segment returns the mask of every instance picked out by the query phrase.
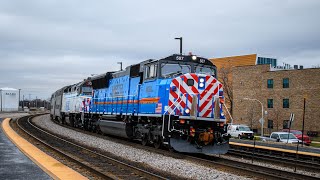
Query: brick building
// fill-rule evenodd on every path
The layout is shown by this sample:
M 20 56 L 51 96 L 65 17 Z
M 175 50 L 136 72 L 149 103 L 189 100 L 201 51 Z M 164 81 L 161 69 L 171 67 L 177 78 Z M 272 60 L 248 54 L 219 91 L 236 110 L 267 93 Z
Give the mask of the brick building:
M 220 82 L 224 85 L 224 90 L 225 102 L 226 106 L 230 111 L 231 114 L 233 114 L 233 98 L 232 77 L 232 69 L 233 67 L 244 66 L 262 64 L 270 64 L 274 67 L 277 66 L 277 59 L 271 58 L 261 57 L 256 54 L 249 54 L 247 55 L 232 56 L 217 58 L 211 58 L 210 60 L 216 65 L 218 73 L 218 78 Z M 230 123 L 231 119 L 227 113 L 227 119 Z
M 294 113 L 295 117 L 291 128 L 301 130 L 302 128 L 304 98 L 306 99 L 305 114 L 305 131 L 320 131 L 320 68 L 304 69 L 277 70 L 270 67 L 270 65 L 252 65 L 250 66 L 241 66 L 232 68 L 233 99 L 233 118 L 235 119 L 235 123 L 240 123 L 247 124 L 260 133 L 261 124 L 257 121 L 261 118 L 261 106 L 259 100 L 263 105 L 264 109 L 267 113 L 264 112 L 264 134 L 267 134 L 273 131 L 277 131 L 287 127 L 290 116 L 290 113 Z M 255 100 L 245 100 L 244 98 L 257 99 Z

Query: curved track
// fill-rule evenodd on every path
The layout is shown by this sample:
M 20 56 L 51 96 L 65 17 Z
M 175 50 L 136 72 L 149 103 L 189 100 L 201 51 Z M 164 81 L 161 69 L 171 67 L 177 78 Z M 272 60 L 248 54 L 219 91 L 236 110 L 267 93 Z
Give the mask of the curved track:
M 169 156 L 176 157 L 180 159 L 187 159 L 191 161 L 194 161 L 208 167 L 216 168 L 226 170 L 230 172 L 237 172 L 240 174 L 247 176 L 256 178 L 277 179 L 317 179 L 316 177 L 312 177 L 307 175 L 300 174 L 293 171 L 288 171 L 280 170 L 263 166 L 255 165 L 255 164 L 236 161 L 224 158 L 218 158 L 215 156 L 203 156 L 201 157 L 197 155 L 183 154 L 170 153 L 170 152 L 159 149 L 155 149 L 147 146 L 143 146 L 137 145 L 141 148 L 145 148 L 149 150 L 152 149 L 156 152 L 163 153 Z M 78 129 L 79 132 L 88 133 L 92 135 L 101 136 L 92 133 L 83 131 Z M 255 155 L 255 159 L 260 159 L 259 153 Z
M 215 156 L 198 155 L 182 154 L 171 153 L 170 157 L 171 156 L 177 156 L 177 158 L 188 159 L 195 161 L 209 167 L 215 168 L 226 169 L 231 172 L 239 172 L 239 174 L 243 174 L 247 176 L 258 177 L 269 179 L 307 179 L 305 180 L 312 179 L 317 179 L 317 178 L 310 176 L 297 173 L 293 171 L 288 171 L 280 170 L 263 166 L 256 165 L 251 163 L 241 162 L 224 158 L 218 158 Z M 170 152 L 164 152 L 164 150 L 151 148 L 147 146 L 141 146 L 138 148 L 145 148 L 149 150 L 152 149 L 156 152 L 160 151 L 160 153 L 164 153 L 169 155 Z M 255 158 L 260 159 L 260 155 L 256 153 Z M 88 133 L 90 132 L 86 132 L 82 131 L 84 133 Z M 69 127 L 64 125 L 63 125 L 65 127 Z M 92 135 L 95 134 L 90 133 Z M 77 129 L 80 131 L 82 130 Z
M 17 125 L 26 133 L 30 136 L 43 144 L 54 151 L 55 151 L 67 158 L 79 164 L 83 167 L 94 173 L 97 177 L 104 179 L 168 179 L 159 175 L 131 165 L 108 156 L 97 152 L 59 137 L 35 126 L 29 121 L 35 116 L 30 116 L 28 117 L 24 117 L 17 120 Z

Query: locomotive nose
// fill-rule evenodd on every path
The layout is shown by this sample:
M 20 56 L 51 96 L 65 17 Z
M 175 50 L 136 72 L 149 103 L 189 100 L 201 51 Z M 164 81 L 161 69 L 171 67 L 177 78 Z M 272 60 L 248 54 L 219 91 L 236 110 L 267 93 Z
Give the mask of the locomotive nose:
M 188 116 L 193 119 L 197 119 L 197 117 L 210 118 L 217 117 L 215 118 L 220 119 L 220 102 L 215 100 L 222 96 L 222 84 L 218 81 L 214 77 L 209 75 L 201 74 L 188 73 L 177 77 L 173 79 L 170 85 L 169 105 L 171 108 L 170 113 L 172 114 Z

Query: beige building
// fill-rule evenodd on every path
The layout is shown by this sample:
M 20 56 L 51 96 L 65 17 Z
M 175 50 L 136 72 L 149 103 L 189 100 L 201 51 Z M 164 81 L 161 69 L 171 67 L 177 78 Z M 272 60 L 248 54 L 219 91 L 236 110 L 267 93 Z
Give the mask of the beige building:
M 291 113 L 294 113 L 294 120 L 291 128 L 301 130 L 303 121 L 304 97 L 305 99 L 305 118 L 304 122 L 305 126 L 305 132 L 314 131 L 320 132 L 320 68 L 304 69 L 276 70 L 269 65 L 253 65 L 249 66 L 232 67 L 233 103 L 233 113 L 234 123 L 239 123 L 246 124 L 250 126 L 260 134 L 261 124 L 258 122 L 262 115 L 262 108 L 260 102 L 262 103 L 264 111 L 264 134 L 266 135 L 273 131 L 277 131 L 282 129 L 288 127 L 288 121 Z

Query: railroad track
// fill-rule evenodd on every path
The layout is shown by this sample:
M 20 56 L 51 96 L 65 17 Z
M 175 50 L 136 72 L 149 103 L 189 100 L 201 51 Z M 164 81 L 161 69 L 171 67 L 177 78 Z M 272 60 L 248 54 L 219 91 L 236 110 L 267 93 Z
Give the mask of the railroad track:
M 250 163 L 246 163 L 227 159 L 223 158 L 218 158 L 209 156 L 205 156 L 198 158 L 196 157 L 183 154 L 172 154 L 172 152 L 170 156 L 176 157 L 181 159 L 185 159 L 187 158 L 193 161 L 203 164 L 208 167 L 224 169 L 228 169 L 229 172 L 233 172 L 236 171 L 247 176 L 258 177 L 269 179 L 316 179 L 313 177 L 293 172 L 294 171 L 287 171 L 279 170 L 262 166 L 258 166 Z M 148 150 L 151 150 L 155 152 L 164 153 L 169 155 L 171 153 L 166 151 L 152 148 L 144 146 L 140 146 L 139 148 L 144 148 Z M 88 133 L 88 132 L 80 130 L 83 132 Z M 93 136 L 95 134 L 89 133 Z M 67 127 L 69 126 L 65 126 L 63 127 Z
M 197 160 L 200 162 L 210 164 L 219 167 L 227 167 L 232 170 L 236 171 L 240 171 L 245 174 L 252 176 L 255 178 L 260 177 L 260 178 L 273 179 L 282 179 L 291 180 L 295 179 L 299 180 L 303 179 L 304 180 L 309 180 L 320 179 L 316 177 L 302 174 L 294 172 L 295 171 L 288 171 L 276 169 L 264 166 L 257 165 L 255 164 L 238 161 L 214 156 L 208 156 L 196 155 L 196 157 L 194 156 L 189 156 L 189 158 Z
M 233 142 L 242 144 L 246 144 L 243 146 L 234 144 L 230 144 L 230 149 L 244 152 L 246 151 L 251 152 L 255 151 L 255 154 L 263 154 L 273 156 L 278 158 L 282 158 L 290 160 L 288 161 L 296 160 L 303 163 L 306 162 L 305 164 L 315 165 L 320 166 L 320 157 L 306 154 L 300 154 L 302 153 L 297 154 L 295 153 L 296 151 L 296 147 L 291 146 L 291 149 L 286 149 L 290 151 L 295 151 L 292 153 L 284 151 L 277 151 L 272 149 L 275 148 L 284 148 L 278 145 L 277 143 L 277 146 L 268 146 L 268 144 L 261 142 L 256 142 L 256 146 L 262 146 L 267 148 L 254 148 L 254 142 L 252 141 L 246 141 L 242 142 L 238 140 L 234 139 Z M 317 151 L 313 152 L 311 153 L 317 153 Z M 298 148 L 301 149 L 301 148 L 302 147 Z M 305 152 L 308 153 L 308 151 Z
M 262 160 L 271 163 L 276 164 L 280 164 L 287 167 L 290 167 L 296 170 L 296 169 L 312 171 L 316 172 L 320 172 L 320 164 L 308 161 L 305 161 L 294 158 L 288 158 L 281 156 L 272 155 L 264 153 L 255 152 L 242 150 L 230 149 L 227 154 L 229 155 L 246 158 L 248 159 L 252 159 L 252 161 L 256 161 L 257 159 L 261 161 Z
M 169 156 L 176 157 L 179 159 L 186 159 L 200 163 L 204 165 L 204 166 L 226 170 L 229 172 L 237 172 L 243 175 L 255 178 L 276 179 L 317 179 L 317 178 L 293 172 L 294 171 L 287 171 L 275 169 L 263 166 L 258 166 L 254 164 L 236 161 L 223 158 L 218 158 L 215 156 L 210 156 L 196 157 L 184 154 L 180 154 L 172 153 L 160 149 L 156 149 L 146 146 L 137 145 L 138 144 L 134 143 L 140 148 L 145 148 L 152 151 L 161 153 Z M 78 129 L 79 132 L 87 133 L 96 136 L 100 136 L 93 133 L 88 132 Z M 64 126 L 67 127 L 69 126 Z
M 105 179 L 163 179 L 167 179 L 167 178 L 149 171 L 140 168 L 118 160 L 104 154 L 95 151 L 61 138 L 57 136 L 35 126 L 29 121 L 35 116 L 29 116 L 17 119 L 17 123 L 18 127 L 22 129 L 26 134 L 35 139 L 48 148 L 56 152 L 78 164 L 90 171 L 100 178 Z

